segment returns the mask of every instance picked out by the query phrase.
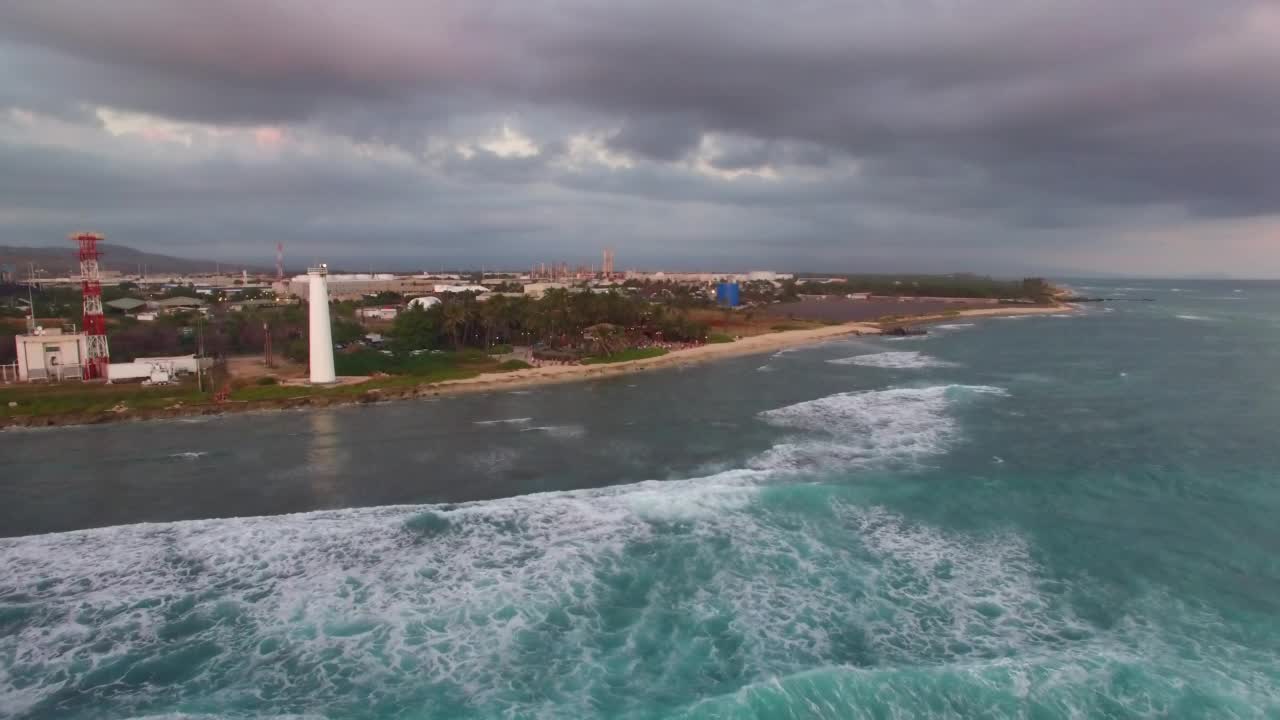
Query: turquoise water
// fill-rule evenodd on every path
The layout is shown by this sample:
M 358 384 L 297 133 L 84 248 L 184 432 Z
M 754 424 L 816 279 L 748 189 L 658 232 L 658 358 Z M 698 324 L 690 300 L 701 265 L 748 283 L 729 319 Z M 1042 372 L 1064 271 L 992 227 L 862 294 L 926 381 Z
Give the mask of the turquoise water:
M 402 718 L 871 718 L 1280 717 L 1280 285 L 1255 283 L 1082 283 L 1088 294 L 1155 299 L 1093 306 L 1073 316 L 956 321 L 921 339 L 854 339 L 683 370 L 514 394 L 203 421 L 0 434 L 6 471 L 0 547 L 0 716 L 31 718 L 229 717 Z

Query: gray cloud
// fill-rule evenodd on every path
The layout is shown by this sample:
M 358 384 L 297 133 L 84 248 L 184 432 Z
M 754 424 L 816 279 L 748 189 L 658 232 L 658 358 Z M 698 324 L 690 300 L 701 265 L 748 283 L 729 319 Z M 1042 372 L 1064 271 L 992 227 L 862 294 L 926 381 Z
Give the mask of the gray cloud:
M 262 209 L 242 233 L 286 233 L 283 218 L 322 217 L 338 206 L 383 228 L 388 257 L 401 251 L 392 236 L 435 227 L 440 237 L 473 232 L 475 252 L 507 252 L 515 234 L 559 252 L 588 252 L 611 219 L 636 219 L 629 233 L 655 257 L 668 250 L 711 259 L 749 251 L 761 258 L 823 258 L 896 248 L 908 260 L 1016 248 L 1033 264 L 1037 247 L 1129 228 L 1164 207 L 1200 221 L 1280 214 L 1280 95 L 1271 89 L 1280 59 L 1280 10 L 1265 0 L 1032 0 L 954 0 L 905 4 L 871 1 L 776 4 L 644 2 L 415 3 L 378 0 L 361 4 L 234 0 L 190 6 L 128 0 L 112 3 L 0 3 L 0 107 L 22 108 L 92 127 L 96 105 L 215 125 L 279 125 L 405 149 L 422 167 L 350 166 L 287 155 L 266 169 L 219 161 L 148 165 L 94 155 L 71 160 L 45 147 L 7 147 L 13 166 L 33 168 L 34 178 L 2 181 L 0 204 L 58 210 L 134 207 L 138 233 L 151 191 L 174 199 L 171 217 L 212 217 L 218 204 Z M 533 158 L 431 151 L 429 140 L 491 130 L 508 117 L 541 149 Z M 631 158 L 629 167 L 565 169 L 572 135 L 593 132 L 608 149 Z M 695 158 L 720 171 L 775 171 L 776 179 L 718 178 L 689 170 Z M 94 165 L 116 183 L 80 182 Z M 666 214 L 694 218 L 696 228 L 671 228 Z M 481 221 L 490 212 L 510 219 L 494 225 Z

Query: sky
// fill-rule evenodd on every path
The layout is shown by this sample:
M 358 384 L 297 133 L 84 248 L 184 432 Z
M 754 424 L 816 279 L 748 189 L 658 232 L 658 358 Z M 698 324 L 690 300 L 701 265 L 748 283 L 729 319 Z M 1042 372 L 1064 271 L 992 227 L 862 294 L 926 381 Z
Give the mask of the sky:
M 1280 4 L 1272 0 L 638 0 L 374 0 L 0 1 L 0 245 L 57 245 L 73 230 L 97 230 L 113 242 L 183 256 L 270 264 L 279 241 L 294 266 L 319 260 L 358 268 L 525 267 L 534 262 L 598 263 L 602 247 L 616 248 L 617 267 L 1146 275 L 1222 274 L 1280 278 Z

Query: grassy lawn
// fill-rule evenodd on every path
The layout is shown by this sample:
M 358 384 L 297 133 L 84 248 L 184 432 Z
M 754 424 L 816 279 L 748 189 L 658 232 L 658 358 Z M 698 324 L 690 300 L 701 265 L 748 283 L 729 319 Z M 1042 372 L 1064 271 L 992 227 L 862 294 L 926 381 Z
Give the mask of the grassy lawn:
M 0 418 L 24 416 L 45 416 L 76 413 L 92 414 L 109 411 L 120 405 L 133 409 L 151 409 L 168 407 L 179 403 L 191 405 L 209 402 L 209 394 L 197 391 L 195 381 L 186 382 L 169 386 L 145 387 L 136 384 L 122 385 L 110 385 L 94 383 L 71 383 L 17 385 L 0 388 Z
M 469 378 L 480 374 L 479 370 L 455 367 L 408 375 L 394 375 L 376 378 L 359 383 L 333 386 L 281 385 L 268 386 L 254 385 L 233 389 L 230 396 L 232 401 L 264 401 L 292 399 L 310 397 L 355 397 L 372 390 L 414 387 L 449 380 Z
M 648 348 L 632 348 L 620 351 L 609 355 L 588 357 L 581 362 L 584 364 L 601 364 L 622 362 L 657 357 L 665 355 L 669 352 L 665 348 L 650 347 Z
M 309 397 L 354 397 L 374 389 L 405 388 L 445 381 L 473 377 L 484 372 L 496 372 L 517 369 L 512 363 L 528 367 L 519 361 L 500 363 L 479 351 L 465 351 L 458 353 L 424 353 L 417 355 L 401 354 L 389 355 L 376 351 L 365 350 L 360 352 L 339 354 L 335 359 L 335 368 L 339 376 L 351 376 L 384 375 L 361 383 L 326 387 L 271 385 L 252 385 L 233 389 L 230 399 L 240 401 L 276 400 Z
M 355 398 L 371 390 L 408 388 L 450 380 L 469 378 L 485 372 L 505 372 L 530 367 L 522 361 L 510 360 L 500 363 L 480 351 L 387 356 L 377 351 L 339 355 L 336 364 L 340 375 L 381 375 L 356 384 L 321 386 L 246 383 L 243 379 L 232 383 L 231 400 L 245 402 L 282 400 L 311 397 Z M 114 385 L 82 383 L 39 384 L 0 386 L 0 418 L 27 416 L 47 416 L 103 413 L 121 406 L 130 410 L 162 409 L 176 405 L 192 406 L 212 404 L 212 390 L 224 381 L 211 381 L 206 378 L 205 392 L 198 392 L 194 378 L 175 385 L 146 387 L 136 384 Z

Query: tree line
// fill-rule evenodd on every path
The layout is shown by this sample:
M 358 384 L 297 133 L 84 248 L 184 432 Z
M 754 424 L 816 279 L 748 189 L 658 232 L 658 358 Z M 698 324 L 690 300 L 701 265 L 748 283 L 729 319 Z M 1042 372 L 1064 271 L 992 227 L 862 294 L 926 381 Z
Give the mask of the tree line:
M 400 350 L 488 348 L 502 344 L 538 345 L 552 349 L 586 349 L 606 335 L 620 344 L 647 339 L 680 342 L 703 341 L 708 335 L 708 325 L 691 320 L 683 310 L 633 296 L 616 293 L 571 292 L 563 289 L 546 291 L 541 298 L 494 296 L 481 302 L 471 295 L 450 298 L 428 309 L 414 308 L 401 312 L 395 320 L 391 334 L 393 346 Z
M 859 293 L 899 297 L 938 297 L 1031 300 L 1041 302 L 1050 300 L 1055 288 L 1042 278 L 1027 278 L 1020 280 L 1001 280 L 979 275 L 959 274 L 955 275 L 862 275 L 840 276 L 843 280 L 836 282 L 818 282 L 813 279 L 797 278 L 794 284 L 794 291 L 799 294 L 820 295 Z

